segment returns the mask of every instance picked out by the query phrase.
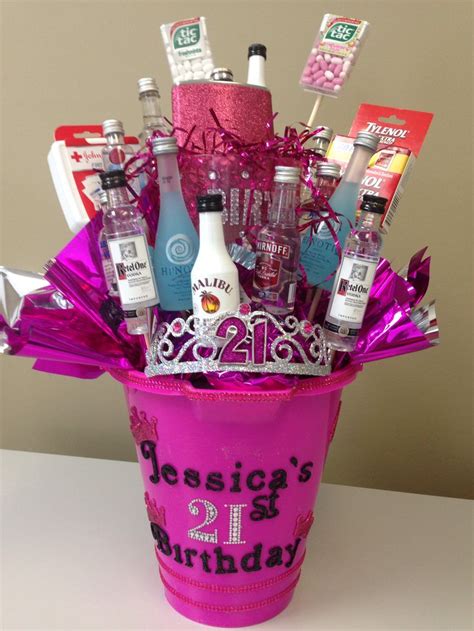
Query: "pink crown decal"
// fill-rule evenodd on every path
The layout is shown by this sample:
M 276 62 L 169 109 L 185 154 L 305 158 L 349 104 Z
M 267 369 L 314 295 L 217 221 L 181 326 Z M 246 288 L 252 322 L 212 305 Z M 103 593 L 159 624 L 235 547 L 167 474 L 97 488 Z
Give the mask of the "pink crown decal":
M 150 522 L 155 523 L 163 528 L 166 526 L 166 514 L 164 506 L 157 507 L 155 500 L 150 498 L 148 492 L 145 492 L 145 501 L 147 512 L 148 518 Z
M 298 515 L 294 531 L 294 537 L 301 537 L 305 539 L 308 535 L 312 525 L 314 521 L 314 516 L 312 511 L 308 511 L 305 515 L 303 514 Z
M 201 320 L 192 315 L 186 319 L 178 318 L 169 323 L 163 323 L 159 325 L 147 354 L 147 365 L 145 372 L 148 377 L 184 373 L 230 371 L 311 375 L 328 375 L 331 371 L 331 352 L 327 345 L 322 327 L 306 320 L 300 321 L 294 316 L 287 316 L 284 320 L 264 311 L 250 311 L 249 305 L 241 305 L 238 313 L 226 313 L 207 320 Z
M 134 405 L 130 410 L 129 420 L 130 418 L 130 429 L 136 444 L 138 445 L 145 440 L 156 441 L 158 438 L 156 427 L 157 419 L 153 416 L 149 421 L 146 414 L 144 411 L 138 411 Z

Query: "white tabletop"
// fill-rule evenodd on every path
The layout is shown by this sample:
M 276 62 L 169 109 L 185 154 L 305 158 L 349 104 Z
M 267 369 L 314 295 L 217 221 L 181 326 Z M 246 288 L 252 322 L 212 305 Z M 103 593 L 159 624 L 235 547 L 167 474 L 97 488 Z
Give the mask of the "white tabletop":
M 158 575 L 151 536 L 143 504 L 143 495 L 138 465 L 130 463 L 10 451 L 2 451 L 2 629 L 67 630 L 151 630 L 168 631 L 210 629 L 182 618 L 166 603 Z M 339 629 L 455 630 L 471 629 L 471 505 L 470 501 L 324 484 L 321 489 L 302 578 L 290 606 L 279 617 L 253 628 L 261 631 Z

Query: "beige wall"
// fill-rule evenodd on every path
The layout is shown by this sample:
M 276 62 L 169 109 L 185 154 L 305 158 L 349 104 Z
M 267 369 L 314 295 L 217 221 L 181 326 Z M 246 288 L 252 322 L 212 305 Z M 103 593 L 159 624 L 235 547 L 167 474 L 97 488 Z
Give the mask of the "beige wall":
M 159 31 L 159 24 L 200 13 L 207 16 L 216 65 L 230 65 L 239 79 L 245 76 L 247 44 L 262 40 L 269 49 L 268 78 L 280 123 L 306 120 L 312 104 L 311 96 L 298 88 L 298 78 L 323 13 L 329 10 L 367 19 L 373 24 L 368 42 L 342 98 L 323 102 L 318 121 L 346 133 L 360 101 L 433 111 L 435 119 L 383 252 L 398 267 L 420 247 L 429 243 L 433 261 L 429 298 L 437 297 L 442 339 L 440 348 L 367 366 L 355 385 L 347 390 L 339 427 L 326 470 L 325 481 L 354 485 L 461 497 L 470 495 L 470 369 L 472 318 L 469 309 L 471 226 L 469 155 L 471 151 L 470 90 L 467 71 L 471 33 L 470 2 L 379 1 L 313 2 L 289 1 L 144 2 L 24 1 L 2 2 L 3 23 L 2 253 L 1 264 L 35 271 L 70 238 L 50 180 L 46 157 L 57 124 L 99 122 L 108 117 L 120 117 L 131 134 L 140 130 L 140 113 L 135 90 L 137 77 L 155 75 L 162 90 L 164 108 L 169 112 L 170 79 Z M 89 383 L 32 372 L 30 360 L 4 357 L 0 361 L 2 373 L 2 445 L 8 448 L 120 459 L 134 459 L 121 388 L 107 377 Z

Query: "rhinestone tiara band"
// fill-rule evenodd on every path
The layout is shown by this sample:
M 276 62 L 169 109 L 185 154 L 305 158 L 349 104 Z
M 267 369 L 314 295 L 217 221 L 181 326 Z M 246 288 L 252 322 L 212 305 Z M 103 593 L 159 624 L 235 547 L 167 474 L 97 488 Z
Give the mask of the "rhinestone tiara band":
M 178 318 L 169 323 L 163 323 L 159 325 L 147 354 L 147 366 L 144 373 L 149 377 L 187 373 L 233 371 L 306 375 L 311 376 L 326 375 L 331 372 L 332 353 L 328 346 L 321 326 L 289 315 L 283 321 L 264 311 L 251 312 L 248 305 L 242 305 L 238 313 L 225 313 L 208 320 L 201 320 L 192 315 L 188 319 Z

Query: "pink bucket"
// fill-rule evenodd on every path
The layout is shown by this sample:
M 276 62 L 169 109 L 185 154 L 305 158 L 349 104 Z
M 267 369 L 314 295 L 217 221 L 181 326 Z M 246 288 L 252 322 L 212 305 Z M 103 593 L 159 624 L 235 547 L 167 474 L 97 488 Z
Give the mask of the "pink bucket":
M 112 376 L 123 384 L 129 408 L 131 428 L 145 485 L 145 501 L 161 577 L 169 604 L 184 616 L 200 623 L 223 627 L 237 627 L 255 624 L 274 617 L 288 605 L 300 576 L 305 550 L 305 540 L 313 522 L 313 509 L 329 445 L 334 434 L 339 412 L 342 389 L 354 380 L 359 367 L 349 367 L 330 376 L 309 379 L 288 390 L 252 392 L 237 392 L 195 389 L 188 382 L 161 378 L 148 379 L 139 373 L 113 372 Z

